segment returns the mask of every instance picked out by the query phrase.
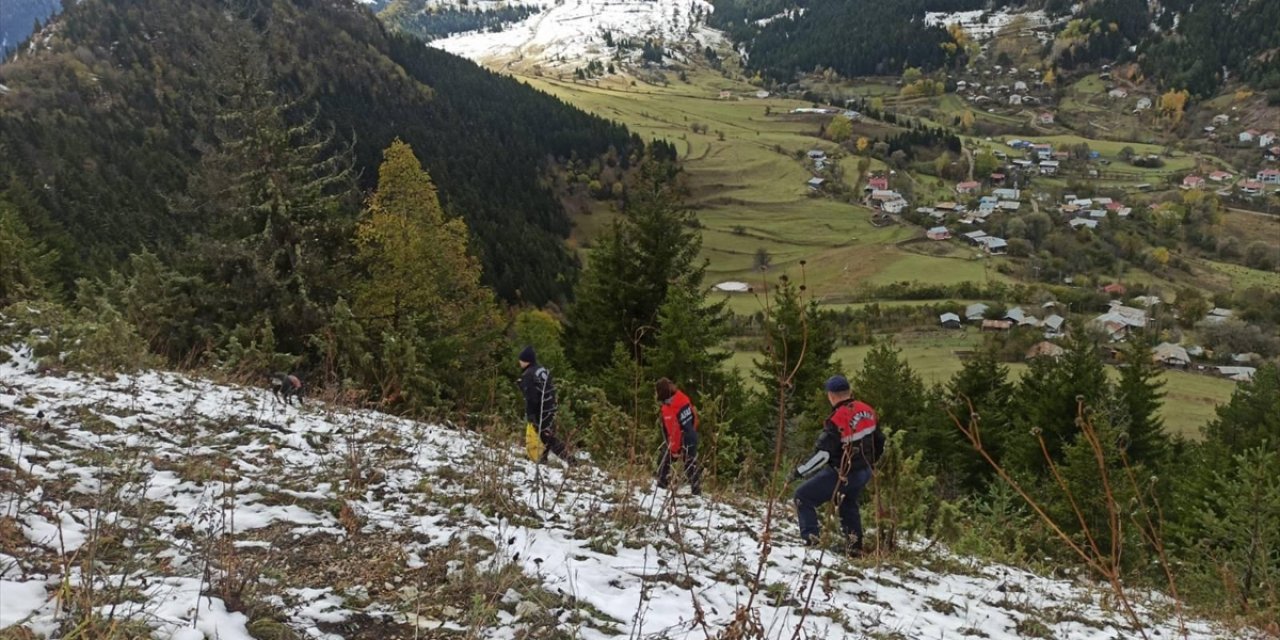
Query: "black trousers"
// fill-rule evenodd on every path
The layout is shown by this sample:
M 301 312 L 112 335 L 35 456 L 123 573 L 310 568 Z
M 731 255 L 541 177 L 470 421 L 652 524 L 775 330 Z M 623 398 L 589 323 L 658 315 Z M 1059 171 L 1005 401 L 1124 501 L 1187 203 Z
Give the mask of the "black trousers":
M 563 441 L 556 437 L 553 423 L 547 423 L 540 426 L 535 424 L 544 447 L 544 451 L 542 457 L 542 461 L 546 461 L 548 453 L 553 453 L 562 460 L 568 463 L 573 462 L 568 455 Z
M 697 446 L 697 439 L 696 434 L 691 437 L 687 435 L 684 439 L 679 457 L 683 460 L 685 473 L 693 494 L 700 494 L 700 482 L 701 470 L 698 459 Z M 668 487 L 673 459 L 669 447 L 664 446 L 660 457 L 657 482 L 659 487 L 664 488 Z

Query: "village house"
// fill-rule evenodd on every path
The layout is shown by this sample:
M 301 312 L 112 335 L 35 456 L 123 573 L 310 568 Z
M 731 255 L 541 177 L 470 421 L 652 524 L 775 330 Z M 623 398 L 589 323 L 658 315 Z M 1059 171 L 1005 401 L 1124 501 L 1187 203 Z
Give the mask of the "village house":
M 1277 137 L 1276 132 L 1268 132 L 1258 136 L 1259 147 L 1265 148 L 1270 146 L 1276 141 Z
M 1252 367 L 1238 366 L 1220 366 L 1216 368 L 1220 375 L 1236 382 L 1251 382 L 1256 372 L 1256 368 Z
M 889 190 L 889 178 L 882 174 L 877 174 L 868 179 L 867 188 L 874 190 Z
M 1220 183 L 1228 181 L 1232 179 L 1233 175 L 1225 171 L 1220 170 L 1212 172 L 1209 176 L 1209 180 Z
M 1247 180 L 1240 183 L 1239 186 L 1240 192 L 1245 195 L 1252 196 L 1262 195 L 1264 188 L 1262 181 L 1251 180 Z
M 984 240 L 987 236 L 986 232 L 981 230 L 977 230 L 962 234 L 966 241 L 975 246 L 983 245 Z
M 721 90 L 719 93 L 719 99 L 729 99 L 732 95 L 731 91 L 727 90 Z
M 1019 189 L 1013 188 L 1000 188 L 993 190 L 992 195 L 996 198 L 1002 200 L 1020 200 L 1021 193 Z M 998 176 L 1003 174 L 994 174 Z
M 1041 143 L 1039 144 L 1032 144 L 1030 148 L 1035 154 L 1038 159 L 1043 160 L 1047 160 L 1052 158 L 1054 153 L 1053 146 L 1047 143 Z
M 961 329 L 961 318 L 957 314 L 948 312 L 940 315 L 940 324 L 943 328 L 952 329 Z
M 1215 126 L 1223 126 L 1229 124 L 1230 120 L 1229 116 L 1226 114 L 1219 114 L 1215 115 L 1212 121 Z
M 983 303 L 974 303 L 966 307 L 965 314 L 966 320 L 973 322 L 981 321 L 989 308 L 989 306 Z
M 1016 81 L 1013 86 L 1014 91 L 1024 93 L 1028 90 L 1028 86 L 1025 81 Z
M 1155 306 L 1164 303 L 1160 297 L 1152 295 L 1146 296 L 1138 296 L 1132 299 L 1132 303 L 1149 309 Z
M 1062 336 L 1065 328 L 1065 318 L 1057 314 L 1052 314 L 1044 319 L 1041 324 L 1045 331 L 1045 338 L 1051 338 Z
M 948 201 L 934 203 L 934 208 L 940 211 L 949 212 L 963 211 L 965 207 L 954 202 Z
M 815 177 L 808 180 L 807 183 L 808 188 L 812 191 L 820 191 L 825 182 L 825 179 L 817 177 Z
M 1191 360 L 1190 356 L 1185 348 L 1179 345 L 1167 342 L 1164 342 L 1157 346 L 1153 349 L 1153 361 L 1166 366 L 1178 368 L 1185 368 L 1190 364 Z
M 1097 220 L 1076 217 L 1070 220 L 1068 223 L 1072 228 L 1077 230 L 1083 227 L 1092 230 L 1096 230 L 1099 224 Z
M 1280 146 L 1274 146 L 1267 150 L 1264 156 L 1266 160 L 1274 162 L 1275 161 L 1280 161 Z
M 1121 88 L 1116 88 L 1108 91 L 1108 96 L 1113 99 L 1123 99 L 1127 97 L 1128 93 L 1125 89 Z
M 1008 104 L 1012 106 L 1021 106 L 1023 103 L 1023 96 L 1016 94 L 1009 96 L 1008 100 Z
M 1238 134 L 1238 141 L 1242 143 L 1253 142 L 1260 134 L 1260 132 L 1254 129 L 1248 129 L 1250 130 L 1243 131 Z
M 967 181 L 956 184 L 955 191 L 959 194 L 963 195 L 966 194 L 972 194 L 980 188 L 980 183 L 973 181 Z
M 1280 185 L 1280 169 L 1265 169 L 1258 172 L 1256 176 L 1257 181 L 1263 184 L 1276 185 Z
M 1006 320 L 982 320 L 981 331 L 1007 331 L 1012 327 L 1012 323 Z
M 1233 313 L 1230 309 L 1220 308 L 1212 308 L 1204 319 L 1205 323 L 1217 323 L 1224 322 L 1232 317 Z
M 1043 125 L 1049 125 L 1054 123 L 1055 117 L 1053 113 L 1047 111 L 1039 113 L 1038 119 L 1039 123 Z
M 1143 328 L 1147 325 L 1147 314 L 1145 310 L 1125 306 L 1113 301 L 1109 311 L 1093 319 L 1092 324 L 1106 332 L 1113 342 L 1125 339 L 1131 330 Z
M 927 230 L 926 237 L 931 240 L 940 241 L 944 241 L 949 239 L 952 237 L 950 231 L 944 226 L 938 226 Z
M 1204 187 L 1205 183 L 1205 178 L 1195 175 L 1189 175 L 1183 178 L 1181 186 L 1184 189 L 1200 189 Z
M 993 236 L 987 236 L 983 241 L 984 248 L 985 252 L 991 255 L 1003 255 L 1007 253 L 1008 243 L 1005 239 Z
M 1040 162 L 1039 167 L 1040 173 L 1043 175 L 1057 175 L 1060 165 L 1060 164 L 1057 160 L 1045 160 Z
M 1101 292 L 1111 295 L 1116 295 L 1123 296 L 1127 291 L 1126 287 L 1120 283 L 1110 283 L 1100 288 Z
M 907 208 L 908 204 L 904 199 L 899 198 L 892 200 L 887 200 L 881 203 L 881 210 L 887 213 L 896 215 L 899 214 Z
M 807 155 L 810 160 L 825 160 L 826 156 L 825 151 L 818 149 L 814 149 L 807 152 Z
M 1137 100 L 1135 110 L 1136 112 L 1145 111 L 1151 109 L 1153 102 L 1149 97 L 1142 97 Z
M 990 175 L 990 179 L 993 184 L 1003 184 L 1006 177 L 1006 174 L 997 172 Z
M 997 207 L 1002 210 L 1015 212 L 1020 209 L 1021 203 L 1015 200 L 1003 200 L 998 202 Z
M 755 95 L 756 98 L 761 99 L 766 99 L 770 97 L 770 92 L 766 90 L 758 90 Z
M 1038 343 L 1030 348 L 1026 353 L 1026 359 L 1031 360 L 1040 357 L 1058 358 L 1065 353 L 1065 349 L 1053 343 L 1046 340 Z
M 1016 307 L 1009 308 L 1002 319 L 1007 320 L 1016 324 L 1020 324 L 1026 317 L 1026 312 L 1019 306 L 1014 306 Z

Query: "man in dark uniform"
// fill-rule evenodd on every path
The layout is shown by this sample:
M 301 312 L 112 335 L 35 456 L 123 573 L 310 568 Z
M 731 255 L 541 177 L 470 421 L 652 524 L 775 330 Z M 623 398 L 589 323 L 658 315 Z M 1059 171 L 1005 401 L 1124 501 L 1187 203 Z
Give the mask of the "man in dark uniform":
M 575 461 L 567 454 L 564 443 L 555 436 L 554 425 L 557 408 L 556 391 L 548 370 L 537 363 L 536 354 L 532 346 L 526 346 L 519 356 L 519 363 L 522 369 L 522 375 L 518 382 L 525 399 L 525 414 L 528 421 L 538 433 L 544 447 L 541 462 L 546 462 L 548 453 L 553 453 L 571 467 Z
M 853 399 L 849 383 L 844 376 L 836 375 L 827 380 L 825 387 L 833 411 L 826 420 L 812 456 L 795 470 L 793 478 L 809 478 L 794 492 L 801 537 L 811 546 L 817 543 L 820 532 L 817 507 L 833 499 L 837 504 L 849 555 L 856 557 L 863 553 L 863 532 L 858 501 L 861 492 L 871 479 L 873 466 L 884 450 L 884 435 L 878 428 L 876 412 L 867 404 Z

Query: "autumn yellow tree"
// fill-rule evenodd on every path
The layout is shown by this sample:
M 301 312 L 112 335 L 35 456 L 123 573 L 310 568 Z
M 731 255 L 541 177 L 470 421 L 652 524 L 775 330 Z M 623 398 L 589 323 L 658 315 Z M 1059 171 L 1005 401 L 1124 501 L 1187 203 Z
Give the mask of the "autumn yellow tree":
M 970 110 L 966 110 L 961 117 L 961 127 L 966 132 L 972 131 L 976 119 L 974 113 Z
M 377 185 L 356 232 L 356 265 L 362 277 L 355 287 L 354 314 L 364 326 L 364 333 L 380 343 L 369 356 L 380 360 L 378 385 L 383 397 L 418 409 L 443 403 L 460 404 L 475 397 L 495 366 L 495 348 L 503 326 L 491 291 L 481 284 L 481 263 L 468 252 L 469 232 L 463 220 L 446 215 L 440 204 L 435 186 L 408 144 L 397 139 L 384 152 Z
M 847 118 L 838 116 L 831 121 L 827 126 L 826 131 L 828 137 L 835 142 L 843 142 L 851 138 L 853 132 L 853 128 L 851 120 Z
M 1176 125 L 1181 122 L 1185 109 L 1189 99 L 1189 94 L 1187 90 L 1178 91 L 1170 90 L 1161 96 L 1159 106 L 1162 115 L 1166 117 L 1172 125 Z
M 1042 80 L 1046 86 L 1051 87 L 1055 87 L 1057 79 L 1052 67 L 1045 72 Z
M 870 142 L 868 138 L 864 137 L 859 137 L 856 143 L 856 148 L 859 153 L 865 153 L 870 146 Z

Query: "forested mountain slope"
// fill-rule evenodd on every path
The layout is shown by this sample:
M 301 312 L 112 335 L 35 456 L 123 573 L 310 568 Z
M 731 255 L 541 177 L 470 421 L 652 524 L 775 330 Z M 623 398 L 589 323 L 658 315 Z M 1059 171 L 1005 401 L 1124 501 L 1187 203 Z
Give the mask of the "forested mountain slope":
M 846 75 L 898 74 L 908 65 L 932 70 L 949 62 L 951 53 L 962 53 L 942 25 L 929 25 L 922 19 L 925 12 L 987 11 L 1036 9 L 1061 20 L 1052 40 L 1044 44 L 1046 53 L 1053 52 L 1053 64 L 1067 68 L 1109 61 L 1138 61 L 1146 74 L 1168 88 L 1186 89 L 1200 96 L 1212 96 L 1227 80 L 1236 79 L 1263 90 L 1280 89 L 1280 5 L 1272 0 L 1094 0 L 1083 2 L 1004 0 L 911 0 L 889 3 L 866 0 L 717 0 L 712 25 L 725 30 L 748 54 L 751 67 L 777 79 L 789 79 L 796 73 L 827 67 Z
M 539 303 L 567 296 L 576 267 L 561 241 L 570 228 L 567 216 L 541 178 L 548 159 L 599 156 L 613 146 L 625 162 L 638 145 L 621 126 L 599 119 L 411 38 L 388 33 L 366 7 L 352 1 L 258 0 L 247 2 L 179 0 L 81 0 L 50 25 L 34 49 L 20 52 L 0 67 L 0 82 L 10 89 L 0 97 L 0 146 L 7 199 L 18 207 L 39 238 L 59 250 L 62 280 L 103 271 L 129 252 L 148 247 L 164 256 L 183 252 L 188 238 L 208 231 L 219 222 L 207 205 L 217 180 L 207 166 L 210 155 L 229 150 L 235 136 L 235 112 L 275 111 L 315 146 L 315 161 L 350 156 L 359 186 L 369 187 L 380 152 L 396 136 L 413 145 L 438 185 L 445 209 L 467 219 L 488 280 L 502 297 Z

